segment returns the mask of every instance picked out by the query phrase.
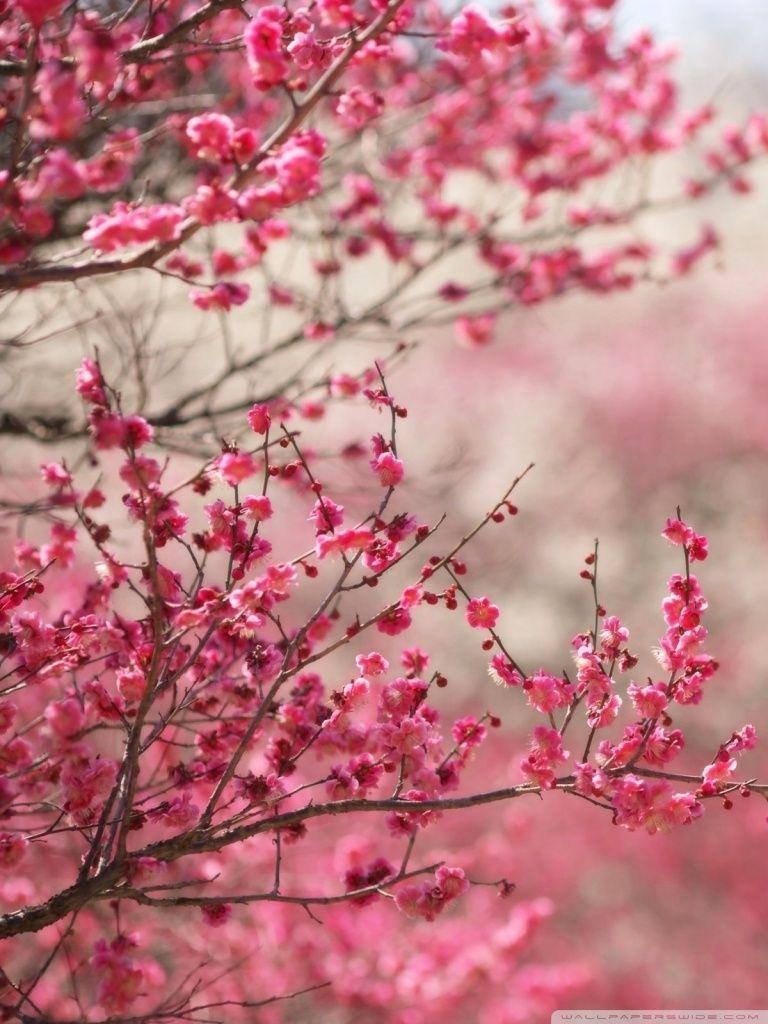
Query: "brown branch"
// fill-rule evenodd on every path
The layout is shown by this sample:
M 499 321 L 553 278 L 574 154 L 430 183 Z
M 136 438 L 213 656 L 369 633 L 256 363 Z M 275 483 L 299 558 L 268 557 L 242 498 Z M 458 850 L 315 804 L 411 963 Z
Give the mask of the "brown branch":
M 177 1021 L 181 1019 L 195 1020 L 190 1015 L 205 1011 L 230 1006 L 242 1009 L 258 1009 L 283 1001 L 291 1000 L 303 995 L 321 990 L 330 986 L 332 982 L 323 982 L 290 993 L 268 997 L 262 1000 L 254 1001 L 225 1000 L 208 1003 L 188 1005 L 184 1004 L 168 1009 L 161 1006 L 141 1014 L 128 1017 L 119 1017 L 114 1015 L 91 1022 L 91 1024 L 146 1024 L 153 1021 L 166 1020 Z M 34 1016 L 16 1011 L 15 1017 L 24 1024 L 73 1024 L 72 1019 L 64 1019 Z
M 342 893 L 326 896 L 307 895 L 303 896 L 292 896 L 273 891 L 256 894 L 235 894 L 216 896 L 179 896 L 157 897 L 149 896 L 146 891 L 122 886 L 103 895 L 101 899 L 126 899 L 148 906 L 202 907 L 207 906 L 218 906 L 223 904 L 248 905 L 257 902 L 273 902 L 301 906 L 317 905 L 326 906 L 350 901 L 374 894 L 381 894 L 385 888 L 422 875 L 435 872 L 444 862 L 440 861 L 417 869 L 400 872 L 378 883 Z
M 363 813 L 412 813 L 456 811 L 510 800 L 527 795 L 542 795 L 541 787 L 530 782 L 517 786 L 456 797 L 435 798 L 423 801 L 413 801 L 399 798 L 379 799 L 351 799 L 321 804 L 312 804 L 242 826 L 227 829 L 198 827 L 186 833 L 153 843 L 130 854 L 130 858 L 151 857 L 164 862 L 173 862 L 186 856 L 218 851 L 258 835 L 284 829 L 315 819 Z M 112 864 L 97 875 L 71 886 L 42 904 L 23 908 L 0 917 L 0 939 L 38 931 L 53 924 L 113 890 L 117 893 L 124 874 L 124 865 Z M 636 768 L 636 774 L 685 781 L 699 786 L 702 781 L 701 776 L 685 776 Z M 768 792 L 768 785 L 750 781 L 734 781 L 732 786 L 762 794 Z M 575 787 L 575 776 L 569 775 L 557 779 L 553 788 L 571 794 Z M 629 773 L 625 767 L 610 772 L 613 777 Z
M 203 225 L 190 217 L 183 225 L 177 239 L 149 245 L 134 256 L 107 260 L 85 260 L 69 264 L 57 263 L 20 265 L 0 273 L 0 292 L 22 289 L 45 283 L 66 282 L 151 267 L 196 235 Z M 261 164 L 273 149 L 285 143 L 300 128 L 322 99 L 331 91 L 353 57 L 369 42 L 384 32 L 406 0 L 395 0 L 363 31 L 352 37 L 346 49 L 320 77 L 301 102 L 296 103 L 290 114 L 265 141 L 249 165 L 236 173 L 228 184 L 228 188 L 241 189 L 252 179 Z
M 197 29 L 223 11 L 229 9 L 242 9 L 242 0 L 211 0 L 188 17 L 166 32 L 135 44 L 128 49 L 121 56 L 122 63 L 128 65 L 138 63 L 180 41 L 184 41 L 184 37 Z

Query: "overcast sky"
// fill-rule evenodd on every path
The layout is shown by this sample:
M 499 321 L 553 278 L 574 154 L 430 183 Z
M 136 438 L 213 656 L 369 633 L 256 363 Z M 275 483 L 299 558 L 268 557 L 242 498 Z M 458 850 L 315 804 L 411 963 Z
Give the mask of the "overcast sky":
M 661 38 L 679 43 L 685 76 L 690 78 L 697 93 L 711 89 L 712 94 L 724 90 L 726 99 L 730 102 L 751 106 L 764 105 L 768 96 L 768 0 L 620 0 L 618 8 L 619 23 L 629 29 L 649 27 Z

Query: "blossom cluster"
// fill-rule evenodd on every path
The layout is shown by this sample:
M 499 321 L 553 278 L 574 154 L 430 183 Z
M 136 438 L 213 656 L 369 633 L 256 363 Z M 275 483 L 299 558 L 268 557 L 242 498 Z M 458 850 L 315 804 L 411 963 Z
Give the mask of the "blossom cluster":
M 749 191 L 748 167 L 768 151 L 768 120 L 759 114 L 716 135 L 712 108 L 681 109 L 671 55 L 644 31 L 628 38 L 616 29 L 615 0 L 562 0 L 487 8 L 401 0 L 320 0 L 308 5 L 263 3 L 66 4 L 61 0 L 0 1 L 0 119 L 6 159 L 0 174 L 0 294 L 35 289 L 138 271 L 182 292 L 217 336 L 206 351 L 205 380 L 161 410 L 152 380 L 136 405 L 129 384 L 119 391 L 95 354 L 82 360 L 74 384 L 86 412 L 72 430 L 86 457 L 47 455 L 21 530 L 3 533 L 0 599 L 0 937 L 6 941 L 0 979 L 0 1018 L 32 1022 L 241 1019 L 296 1020 L 287 998 L 297 993 L 382 1024 L 422 1024 L 451 1015 L 496 1024 L 546 1018 L 587 976 L 577 960 L 543 967 L 530 962 L 532 935 L 553 909 L 495 871 L 490 875 L 459 815 L 470 808 L 562 800 L 607 813 L 616 834 L 659 833 L 696 821 L 708 807 L 768 792 L 744 767 L 757 740 L 752 724 L 730 723 L 703 757 L 691 748 L 687 719 L 706 698 L 719 667 L 708 649 L 707 602 L 694 566 L 708 558 L 708 541 L 676 513 L 662 533 L 681 555 L 662 602 L 663 631 L 646 675 L 624 622 L 599 602 L 596 547 L 580 571 L 595 603 L 590 627 L 571 639 L 572 669 L 524 668 L 514 652 L 514 618 L 467 564 L 473 538 L 512 519 L 522 473 L 463 538 L 419 511 L 418 462 L 402 449 L 406 408 L 389 392 L 389 355 L 405 355 L 416 333 L 444 326 L 465 349 L 484 350 L 502 329 L 504 308 L 537 305 L 577 289 L 605 296 L 651 276 L 685 276 L 719 247 L 714 226 L 670 251 L 637 239 L 631 221 L 653 204 L 646 161 L 691 147 L 703 153 L 703 169 L 664 200 L 699 201 L 721 185 L 740 195 Z M 473 684 L 473 669 L 427 638 L 438 616 L 468 652 L 478 648 L 501 692 Z M 334 343 L 372 341 L 388 355 L 363 366 L 309 369 Z M 255 391 L 244 374 L 301 345 L 308 358 L 282 385 Z M 334 402 L 366 427 L 331 450 L 315 427 Z M 260 316 L 260 344 L 232 344 L 238 308 Z M 484 697 L 529 724 L 523 742 Z M 622 179 L 628 190 L 608 205 L 606 183 Z M 458 281 L 447 257 L 459 253 L 467 270 Z M 2 416 L 2 425 L 24 434 L 24 417 Z M 153 365 L 139 343 L 129 364 Z M 172 442 L 174 427 L 206 424 Z
M 289 234 L 307 240 L 305 208 L 322 190 L 328 201 L 308 251 L 319 293 L 324 282 L 369 254 L 418 270 L 460 239 L 482 277 L 493 272 L 504 303 L 535 304 L 577 288 L 601 293 L 628 288 L 645 276 L 657 255 L 652 245 L 625 238 L 597 247 L 579 245 L 578 234 L 593 227 L 620 230 L 651 197 L 639 194 L 616 208 L 574 199 L 577 193 L 637 161 L 701 142 L 715 117 L 711 107 L 682 111 L 671 72 L 672 56 L 646 32 L 624 41 L 615 33 L 606 0 L 559 0 L 554 18 L 532 4 L 489 12 L 471 3 L 450 14 L 436 4 L 331 2 L 288 8 L 253 0 L 242 6 L 179 4 L 157 15 L 137 7 L 119 19 L 95 6 L 68 16 L 61 3 L 30 2 L 14 6 L 2 22 L 3 41 L 8 57 L 0 97 L 15 126 L 11 162 L 0 178 L 0 285 L 22 286 L 141 267 L 181 276 L 199 310 L 225 312 L 254 299 L 250 282 L 238 280 Z M 768 148 L 765 118 L 758 115 L 706 141 L 701 175 L 680 184 L 680 195 L 697 200 L 723 182 L 740 194 L 750 188 L 744 171 Z M 463 344 L 480 347 L 493 338 L 498 300 L 485 300 L 481 289 L 445 275 L 435 283 L 434 299 L 456 306 L 456 335 Z M 498 185 L 499 208 L 482 215 L 448 197 L 456 172 Z M 668 256 L 665 273 L 683 276 L 718 245 L 716 230 L 707 224 L 699 238 Z M 200 228 L 239 223 L 242 239 L 231 249 L 194 247 Z M 526 232 L 564 206 L 563 238 L 547 245 L 526 244 Z M 81 236 L 92 258 L 50 261 L 50 245 Z M 556 100 L 562 81 L 583 94 L 584 105 L 565 115 Z M 287 281 L 277 281 L 259 297 L 268 304 L 296 303 Z M 174 108 L 189 76 L 203 83 L 207 99 Z M 418 228 L 396 200 L 406 181 L 418 209 Z M 361 140 L 372 125 L 379 141 L 373 163 Z M 512 238 L 502 226 L 513 208 L 523 212 Z M 319 311 L 320 338 L 334 335 L 333 319 Z M 415 120 L 408 114 L 415 106 L 427 112 Z M 421 36 L 431 43 L 427 51 L 414 43 Z
M 120 921 L 152 902 L 198 907 L 206 927 L 233 926 L 239 900 L 348 901 L 351 912 L 391 900 L 403 914 L 432 923 L 472 886 L 464 867 L 449 861 L 420 867 L 413 859 L 453 808 L 562 790 L 610 809 L 615 825 L 653 833 L 693 822 L 712 797 L 732 807 L 731 795 L 762 788 L 738 775 L 739 757 L 755 745 L 755 729 L 748 724 L 723 741 L 709 764 L 686 775 L 669 767 L 685 750 L 684 733 L 672 716 L 701 701 L 718 665 L 706 651 L 705 598 L 690 565 L 708 556 L 707 540 L 678 518 L 668 522 L 663 535 L 682 548 L 686 572 L 672 575 L 662 607 L 666 628 L 655 655 L 664 679 L 619 682 L 637 667 L 626 626 L 597 602 L 597 555 L 588 555 L 582 575 L 595 590 L 595 628 L 573 638 L 574 674 L 524 673 L 501 637 L 501 608 L 486 596 L 472 596 L 463 550 L 466 541 L 411 568 L 410 582 L 390 585 L 421 545 L 438 543 L 434 528 L 392 505 L 403 498 L 408 478 L 398 451 L 396 425 L 404 410 L 390 395 L 380 365 L 356 398 L 390 420 L 389 434 L 374 433 L 360 488 L 369 491 L 373 512 L 353 520 L 317 477 L 323 466 L 283 424 L 284 409 L 257 403 L 246 416 L 254 448 L 229 443 L 194 475 L 174 484 L 172 463 L 152 457 L 153 431 L 144 418 L 125 412 L 96 360 L 86 359 L 78 370 L 76 387 L 86 406 L 94 460 L 113 460 L 133 541 L 114 535 L 104 516 L 108 501 L 99 485 L 81 486 L 65 463 L 45 463 L 41 473 L 54 517 L 48 541 L 17 543 L 15 570 L 2 573 L 5 689 L 0 709 L 3 825 L 0 858 L 7 868 L 23 865 L 36 887 L 0 890 L 3 901 L 43 904 L 56 893 L 56 881 L 38 870 L 46 856 L 70 856 L 79 840 L 87 850 L 79 879 L 60 913 L 88 908 L 93 895 L 123 908 Z M 535 726 L 513 786 L 455 797 L 500 718 L 486 711 L 445 721 L 438 696 L 448 681 L 435 655 L 401 640 L 431 607 L 454 615 L 462 604 L 468 632 L 481 631 L 492 675 L 546 721 Z M 163 970 L 142 943 L 141 930 L 118 924 L 113 938 L 101 938 L 78 970 L 105 1012 L 131 1011 L 163 982 Z M 336 893 L 312 893 L 297 862 L 319 823 L 370 808 L 382 822 L 376 843 L 344 867 Z M 217 851 L 227 864 L 234 843 L 272 838 L 278 878 L 290 879 L 291 893 L 263 877 L 264 892 L 213 895 L 194 890 L 207 870 L 195 851 Z M 96 550 L 97 563 L 63 613 L 52 609 L 49 580 L 83 562 L 82 543 Z M 307 538 L 297 555 L 274 557 L 279 518 L 288 514 L 286 503 L 303 506 Z M 9 936 L 35 929 L 35 905 L 0 919 Z M 509 490 L 478 524 L 490 530 L 517 512 Z M 348 603 L 361 588 L 390 593 L 365 610 Z M 569 772 L 570 747 L 584 743 Z M 509 895 L 509 882 L 499 881 L 499 895 Z

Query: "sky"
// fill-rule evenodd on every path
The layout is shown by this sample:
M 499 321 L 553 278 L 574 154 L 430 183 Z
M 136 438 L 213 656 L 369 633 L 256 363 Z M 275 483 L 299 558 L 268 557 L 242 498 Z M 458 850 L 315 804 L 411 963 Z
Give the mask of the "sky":
M 765 58 L 768 48 L 768 0 L 620 0 L 618 11 L 619 23 L 627 29 L 652 28 L 659 38 L 680 44 L 683 75 L 700 96 L 709 93 L 731 104 L 750 107 L 763 106 L 768 95 L 768 63 Z

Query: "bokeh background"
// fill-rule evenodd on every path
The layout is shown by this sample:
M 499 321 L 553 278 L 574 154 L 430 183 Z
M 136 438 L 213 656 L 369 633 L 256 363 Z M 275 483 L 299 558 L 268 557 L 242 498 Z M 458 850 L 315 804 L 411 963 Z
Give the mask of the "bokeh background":
M 462 510 L 491 500 L 500 474 L 537 462 L 520 495 L 521 515 L 501 539 L 486 537 L 487 571 L 504 600 L 505 634 L 524 665 L 567 666 L 569 636 L 588 622 L 589 594 L 579 577 L 580 559 L 599 535 L 602 600 L 631 627 L 634 649 L 652 674 L 648 651 L 659 632 L 658 602 L 675 559 L 658 536 L 660 523 L 680 504 L 686 517 L 710 536 L 712 555 L 699 574 L 710 598 L 711 647 L 723 665 L 702 707 L 690 715 L 691 760 L 750 719 L 765 736 L 768 653 L 764 641 L 768 572 L 768 233 L 768 175 L 758 167 L 748 198 L 723 197 L 710 210 L 724 242 L 717 258 L 689 279 L 606 299 L 572 298 L 538 309 L 508 313 L 494 349 L 444 354 L 440 377 L 441 409 L 433 410 L 433 432 L 446 466 L 459 460 L 464 468 L 454 501 Z M 553 953 L 577 952 L 593 971 L 591 983 L 568 1004 L 574 1007 L 661 1008 L 756 1008 L 768 1000 L 765 866 L 767 831 L 765 803 L 742 801 L 730 812 L 711 807 L 700 826 L 663 836 L 626 835 L 586 807 L 563 800 L 555 813 L 551 805 L 509 811 L 504 823 L 516 880 L 525 895 L 552 894 L 559 909 L 538 941 Z M 765 107 L 768 96 L 766 8 L 758 1 L 670 3 L 623 0 L 618 19 L 628 32 L 645 27 L 680 47 L 679 75 L 687 100 L 713 101 L 733 119 Z M 685 239 L 701 211 L 688 209 L 654 222 L 652 230 Z M 768 765 L 764 749 L 751 764 L 756 775 Z M 472 423 L 471 437 L 449 425 Z M 422 349 L 423 373 L 427 375 L 430 355 Z

